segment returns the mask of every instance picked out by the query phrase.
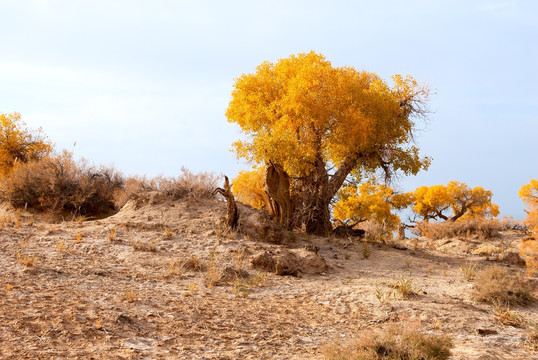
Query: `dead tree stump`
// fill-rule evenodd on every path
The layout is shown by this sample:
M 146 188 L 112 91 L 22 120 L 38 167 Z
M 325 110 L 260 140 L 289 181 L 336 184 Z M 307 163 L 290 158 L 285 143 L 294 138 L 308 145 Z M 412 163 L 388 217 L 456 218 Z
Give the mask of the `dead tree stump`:
M 232 192 L 230 188 L 229 180 L 227 176 L 225 176 L 225 180 L 223 188 L 217 188 L 213 191 L 213 195 L 220 194 L 226 198 L 227 204 L 227 219 L 226 223 L 228 230 L 234 229 L 238 226 L 239 214 L 238 209 Z

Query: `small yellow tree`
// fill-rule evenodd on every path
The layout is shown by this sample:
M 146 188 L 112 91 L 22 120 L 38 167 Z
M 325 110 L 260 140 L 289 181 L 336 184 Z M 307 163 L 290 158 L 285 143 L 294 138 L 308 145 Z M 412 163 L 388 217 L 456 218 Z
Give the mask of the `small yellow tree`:
M 519 192 L 519 196 L 527 206 L 527 218 L 525 221 L 529 226 L 533 234 L 534 238 L 527 239 L 521 246 L 520 254 L 525 259 L 527 267 L 527 275 L 538 272 L 538 180 L 534 179 L 531 179 L 530 183 L 522 186 Z
M 13 113 L 9 114 L 0 114 L 0 175 L 5 176 L 11 172 L 16 162 L 26 163 L 33 160 L 38 160 L 49 154 L 52 150 L 53 146 L 46 138 L 40 128 L 36 130 L 31 130 L 26 128 L 26 124 L 22 121 L 20 113 Z
M 412 209 L 417 215 L 426 221 L 431 220 L 444 220 L 455 221 L 459 219 L 474 217 L 496 217 L 499 213 L 498 205 L 492 203 L 492 192 L 481 187 L 470 188 L 467 184 L 455 181 L 451 181 L 447 185 L 423 186 L 416 189 L 413 194 L 414 200 L 414 205 Z
M 251 171 L 242 170 L 233 180 L 232 185 L 234 194 L 238 201 L 249 205 L 257 209 L 261 209 L 265 207 L 266 203 L 266 198 L 264 190 L 264 167 L 256 167 Z
M 355 224 L 368 220 L 372 221 L 381 226 L 387 231 L 392 231 L 396 229 L 400 223 L 399 217 L 392 211 L 404 208 L 410 205 L 412 199 L 410 194 L 395 194 L 391 188 L 382 184 L 374 184 L 367 182 L 359 186 L 351 185 L 343 187 L 338 194 L 340 199 L 334 206 L 333 216 L 337 219 L 343 222 L 351 222 Z

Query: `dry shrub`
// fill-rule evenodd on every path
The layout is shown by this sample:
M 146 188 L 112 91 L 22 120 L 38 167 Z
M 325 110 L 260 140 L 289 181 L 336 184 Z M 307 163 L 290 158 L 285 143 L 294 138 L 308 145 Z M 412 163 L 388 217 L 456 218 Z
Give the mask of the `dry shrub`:
M 400 323 L 402 324 L 393 324 L 387 327 L 383 330 L 362 332 L 358 337 L 348 344 L 344 344 L 340 341 L 336 341 L 324 347 L 322 351 L 327 360 L 350 360 L 354 359 L 369 360 L 379 359 L 394 360 L 406 359 L 435 360 L 440 360 L 449 359 L 450 355 L 450 351 L 453 346 L 452 340 L 447 335 L 437 335 L 423 334 L 418 330 L 418 326 Z
M 368 220 L 360 224 L 360 228 L 365 231 L 365 236 L 366 240 L 373 242 L 383 242 L 388 241 L 393 239 L 393 229 L 385 226 L 385 225 L 375 221 Z
M 533 299 L 527 285 L 521 277 L 509 274 L 507 269 L 499 266 L 488 266 L 477 273 L 473 287 L 473 296 L 474 300 L 493 304 L 499 304 L 512 305 L 517 304 L 524 305 L 530 303 Z
M 79 215 L 99 216 L 106 215 L 116 209 L 113 202 L 115 192 L 122 188 L 124 184 L 122 175 L 112 168 L 91 166 L 83 159 L 77 162 L 73 158 L 72 153 L 65 151 L 63 153 L 46 157 L 40 160 L 27 163 L 17 163 L 10 174 L 1 180 L 0 185 L 1 192 L 0 199 L 9 201 L 14 207 L 28 207 L 43 211 L 47 210 L 58 213 L 69 213 Z
M 418 222 L 412 230 L 416 234 L 434 240 L 446 238 L 453 238 L 457 237 L 464 238 L 469 238 L 473 237 L 481 239 L 489 239 L 499 237 L 501 231 L 518 227 L 515 223 L 509 220 L 505 220 L 478 218 L 473 218 L 456 221 L 434 222 Z
M 183 198 L 188 198 L 196 200 L 202 198 L 211 198 L 213 190 L 217 187 L 218 177 L 213 173 L 205 172 L 194 174 L 182 166 L 182 173 L 176 177 L 166 177 L 160 176 L 152 178 L 140 177 L 130 177 L 125 180 L 125 185 L 122 190 L 116 194 L 115 201 L 117 208 L 121 207 L 130 199 L 134 198 L 139 194 L 150 191 L 158 191 L 163 192 L 171 198 L 175 200 Z
M 524 241 L 521 246 L 520 251 L 520 255 L 525 261 L 527 269 L 527 276 L 531 276 L 534 274 L 538 274 L 538 240 L 533 238 L 529 238 Z

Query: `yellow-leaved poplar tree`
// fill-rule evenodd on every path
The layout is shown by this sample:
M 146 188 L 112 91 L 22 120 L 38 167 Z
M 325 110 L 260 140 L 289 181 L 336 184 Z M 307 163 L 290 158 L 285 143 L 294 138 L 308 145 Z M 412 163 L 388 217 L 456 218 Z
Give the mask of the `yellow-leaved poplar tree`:
M 533 234 L 533 238 L 530 238 L 522 243 L 520 253 L 525 260 L 527 268 L 527 274 L 531 275 L 534 273 L 538 273 L 538 180 L 534 179 L 531 179 L 529 184 L 523 185 L 519 191 L 519 196 L 527 206 L 527 218 L 525 221 L 529 226 Z
M 408 207 L 413 199 L 409 194 L 396 194 L 389 186 L 382 184 L 375 184 L 367 182 L 358 186 L 352 185 L 342 187 L 338 194 L 340 200 L 334 205 L 333 216 L 337 219 L 352 226 L 365 221 L 370 220 L 381 226 L 388 231 L 396 230 L 400 222 L 399 216 L 392 211 Z
M 372 174 L 381 171 L 388 179 L 399 170 L 408 176 L 428 167 L 430 159 L 419 154 L 419 149 L 413 143 L 415 131 L 415 119 L 426 116 L 430 90 L 409 76 L 394 75 L 389 83 L 374 73 L 356 70 L 349 66 L 335 67 L 320 54 L 310 52 L 290 56 L 273 63 L 267 61 L 258 66 L 254 73 L 244 74 L 235 80 L 232 98 L 226 113 L 228 121 L 239 125 L 246 135 L 246 139 L 235 142 L 233 146 L 237 155 L 259 165 L 264 165 L 270 162 L 280 165 L 292 177 L 294 223 L 305 226 L 306 232 L 324 234 L 331 230 L 329 205 L 350 173 Z
M 467 184 L 455 181 L 451 181 L 446 185 L 423 186 L 416 189 L 413 194 L 414 202 L 412 209 L 415 213 L 425 221 L 432 220 L 442 220 L 457 221 L 455 220 L 475 217 L 496 217 L 499 213 L 498 205 L 492 203 L 492 192 L 479 186 L 471 188 Z
M 38 160 L 51 153 L 53 146 L 46 138 L 41 129 L 31 130 L 26 128 L 26 124 L 22 121 L 20 113 L 12 113 L 10 114 L 0 114 L 0 176 L 6 176 L 12 171 L 13 167 L 16 162 L 26 163 L 34 160 Z
M 238 201 L 249 205 L 257 209 L 263 209 L 266 205 L 266 196 L 264 190 L 264 167 L 257 167 L 250 171 L 243 170 L 233 179 L 232 184 L 233 192 Z

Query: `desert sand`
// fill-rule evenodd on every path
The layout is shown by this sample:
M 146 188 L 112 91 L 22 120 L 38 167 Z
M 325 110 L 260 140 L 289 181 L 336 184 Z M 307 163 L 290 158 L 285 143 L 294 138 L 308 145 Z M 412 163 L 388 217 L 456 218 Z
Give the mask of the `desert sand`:
M 217 199 L 170 199 L 154 194 L 127 203 L 116 215 L 100 220 L 84 219 L 48 220 L 27 212 L 15 211 L 4 204 L 0 216 L 0 359 L 323 359 L 322 347 L 334 339 L 350 339 L 360 330 L 378 328 L 390 323 L 418 324 L 423 332 L 450 335 L 454 342 L 452 359 L 537 359 L 536 345 L 529 336 L 532 324 L 538 323 L 538 305 L 514 308 L 525 322 L 518 327 L 500 324 L 491 305 L 476 302 L 471 299 L 472 282 L 463 277 L 460 266 L 497 264 L 515 272 L 524 272 L 524 266 L 514 261 L 498 261 L 475 250 L 486 244 L 478 239 L 411 240 L 390 244 L 335 237 L 321 237 L 284 232 L 280 241 L 270 233 L 241 231 L 228 233 L 222 229 L 222 218 L 226 212 L 226 203 Z M 513 248 L 526 234 L 510 231 L 487 243 L 505 249 Z M 281 258 L 279 274 L 251 265 L 265 257 Z M 402 279 L 412 284 L 412 294 L 404 297 L 392 286 Z M 536 278 L 530 278 L 535 290 Z

